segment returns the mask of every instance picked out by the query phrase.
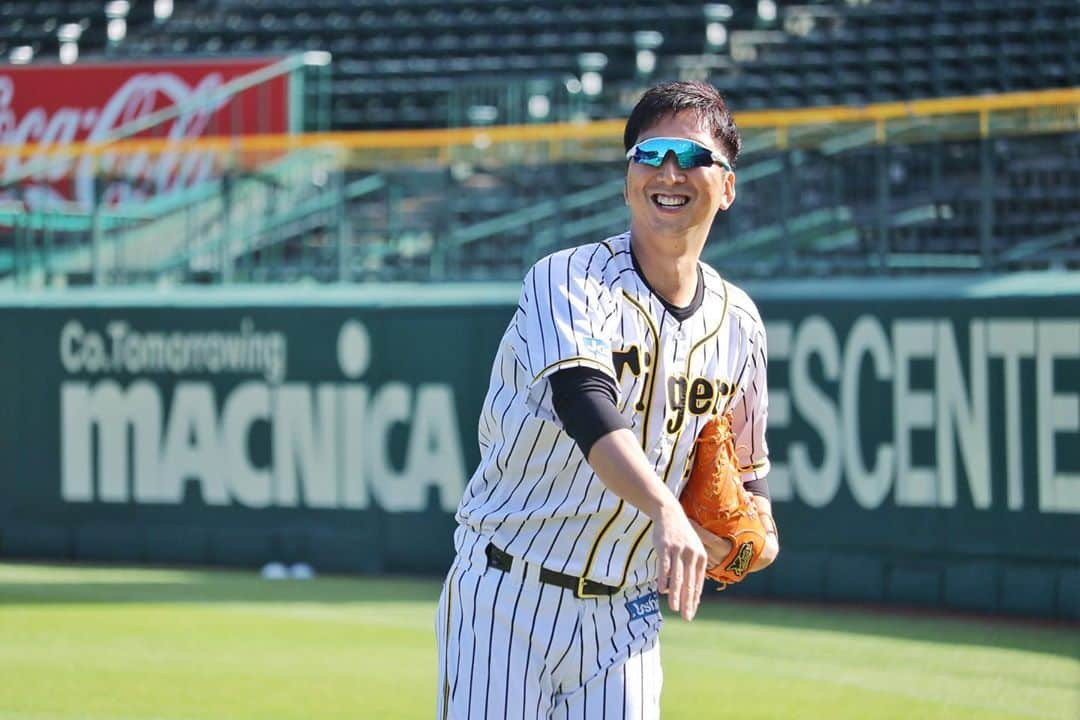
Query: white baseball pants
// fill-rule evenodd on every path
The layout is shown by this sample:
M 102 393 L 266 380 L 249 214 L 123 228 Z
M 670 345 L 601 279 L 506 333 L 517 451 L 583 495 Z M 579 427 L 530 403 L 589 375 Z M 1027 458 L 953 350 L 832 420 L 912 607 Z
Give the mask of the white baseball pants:
M 539 566 L 514 558 L 509 571 L 489 566 L 486 550 L 489 540 L 462 526 L 455 534 L 457 555 L 445 581 L 436 619 L 439 662 L 438 720 L 450 719 L 639 720 L 658 718 L 662 675 L 658 632 L 663 623 L 654 584 L 625 588 L 613 595 L 596 598 L 577 598 L 573 591 L 539 581 Z

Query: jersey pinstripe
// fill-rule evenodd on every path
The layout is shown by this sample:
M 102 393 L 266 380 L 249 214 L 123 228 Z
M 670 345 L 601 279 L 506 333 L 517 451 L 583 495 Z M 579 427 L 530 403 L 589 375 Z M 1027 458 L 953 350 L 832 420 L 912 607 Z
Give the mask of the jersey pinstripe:
M 681 322 L 650 289 L 633 262 L 628 232 L 598 243 L 581 246 L 545 257 L 527 273 L 518 305 L 498 348 L 479 424 L 480 463 L 467 486 L 457 513 L 458 522 L 529 563 L 613 585 L 637 585 L 654 580 L 657 571 L 648 518 L 610 491 L 598 479 L 554 411 L 547 377 L 560 369 L 584 365 L 598 369 L 616 380 L 619 411 L 625 416 L 658 476 L 677 494 L 688 475 L 694 441 L 702 424 L 714 413 L 732 411 L 737 450 L 744 480 L 764 477 L 769 469 L 765 430 L 768 400 L 765 384 L 767 356 L 763 323 L 748 296 L 707 266 L 700 265 L 704 294 L 700 307 Z
M 537 567 L 516 561 L 509 572 L 494 572 L 487 568 L 483 552 L 488 541 L 465 526 L 454 533 L 457 555 L 444 587 L 436 617 L 441 685 L 435 717 L 441 720 L 540 720 L 654 720 L 659 718 L 659 701 L 662 682 L 659 632 L 663 622 L 654 590 L 640 587 L 627 594 L 579 601 L 565 589 L 536 581 Z

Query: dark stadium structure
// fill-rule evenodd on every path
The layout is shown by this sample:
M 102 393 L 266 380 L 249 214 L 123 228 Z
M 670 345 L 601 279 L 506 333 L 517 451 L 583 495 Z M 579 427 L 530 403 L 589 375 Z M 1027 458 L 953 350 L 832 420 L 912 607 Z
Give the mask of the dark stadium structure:
M 57 29 L 70 22 L 80 25 L 79 58 L 231 57 L 327 50 L 332 55 L 329 110 L 330 130 L 389 130 L 614 118 L 623 116 L 644 87 L 660 79 L 706 78 L 722 89 L 735 111 L 850 106 L 1080 86 L 1080 17 L 1076 0 L 851 0 L 705 3 L 624 1 L 585 3 L 568 0 L 195 0 L 178 4 L 167 18 L 156 17 L 149 2 L 132 2 L 123 39 L 109 39 L 102 2 L 0 2 L 0 52 L 28 45 L 37 59 L 58 53 Z M 717 221 L 717 241 L 705 257 L 745 275 L 934 271 L 1074 267 L 1080 264 L 1080 139 L 1073 133 L 952 139 L 926 134 L 883 142 L 835 142 L 746 154 L 747 185 L 734 211 Z M 509 165 L 479 161 L 431 170 L 381 173 L 386 187 L 348 204 L 354 245 L 348 277 L 355 279 L 514 278 L 540 253 L 621 230 L 620 164 L 617 151 L 602 159 Z M 252 269 L 249 280 L 341 278 L 325 234 L 302 225 L 277 237 L 276 267 L 267 266 L 264 250 L 254 250 L 236 262 Z M 388 189 L 407 213 L 389 211 Z M 361 182 L 366 174 L 353 171 L 344 182 Z M 546 98 L 541 108 L 528 105 L 536 93 Z
M 195 0 L 179 3 L 168 20 L 155 21 L 150 1 L 131 3 L 126 39 L 113 45 L 106 39 L 104 1 L 78 0 L 71 2 L 5 2 L 0 5 L 0 53 L 22 43 L 34 46 L 36 56 L 56 56 L 56 28 L 69 21 L 83 25 L 80 56 L 146 57 L 253 54 L 325 49 L 333 54 L 334 129 L 433 127 L 449 122 L 449 99 L 465 82 L 579 75 L 585 53 L 602 53 L 604 88 L 593 107 L 598 116 L 619 116 L 625 106 L 625 84 L 641 79 L 635 60 L 638 49 L 654 49 L 657 59 L 653 77 L 674 77 L 689 69 L 705 73 L 722 88 L 735 108 L 750 109 L 865 103 L 1080 85 L 1080 15 L 1073 0 L 905 0 L 777 2 L 776 20 L 762 22 L 754 2 L 736 1 L 723 5 L 687 1 L 579 3 L 574 0 L 350 0 Z M 711 47 L 705 28 L 713 15 L 724 19 L 726 41 Z

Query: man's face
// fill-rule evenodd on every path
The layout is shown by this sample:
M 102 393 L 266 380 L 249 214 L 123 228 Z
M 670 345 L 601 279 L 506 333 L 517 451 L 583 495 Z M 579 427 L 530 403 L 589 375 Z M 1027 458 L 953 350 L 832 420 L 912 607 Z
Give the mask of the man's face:
M 709 167 L 680 168 L 673 154 L 669 153 L 659 168 L 631 161 L 628 165 L 625 192 L 635 232 L 661 236 L 682 236 L 695 231 L 707 233 L 718 210 L 726 210 L 735 199 L 734 174 L 716 163 Z M 637 143 L 652 137 L 676 137 L 689 139 L 719 151 L 718 143 L 694 112 L 683 111 L 663 118 L 640 133 Z

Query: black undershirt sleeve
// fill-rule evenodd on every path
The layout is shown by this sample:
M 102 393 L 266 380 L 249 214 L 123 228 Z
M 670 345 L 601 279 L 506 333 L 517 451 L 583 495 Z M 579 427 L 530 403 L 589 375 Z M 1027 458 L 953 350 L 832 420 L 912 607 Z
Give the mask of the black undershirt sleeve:
M 771 500 L 768 484 L 766 478 L 757 478 L 743 483 L 746 490 L 755 495 L 761 496 L 767 499 Z
M 590 449 L 599 438 L 615 430 L 630 427 L 628 422 L 617 410 L 617 392 L 615 381 L 600 370 L 587 367 L 575 367 L 557 371 L 548 378 L 552 391 L 552 404 L 565 430 L 575 441 L 587 459 Z

